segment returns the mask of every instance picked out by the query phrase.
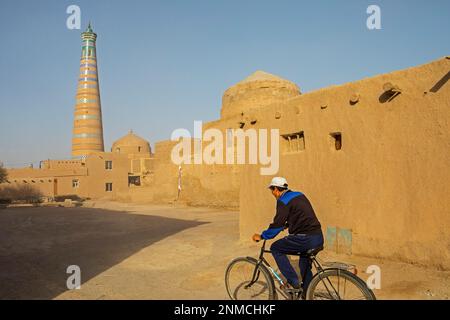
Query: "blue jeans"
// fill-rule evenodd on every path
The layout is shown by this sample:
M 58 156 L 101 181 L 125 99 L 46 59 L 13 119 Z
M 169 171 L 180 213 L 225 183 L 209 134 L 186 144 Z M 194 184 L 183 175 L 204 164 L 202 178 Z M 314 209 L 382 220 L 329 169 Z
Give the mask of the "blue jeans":
M 270 249 L 279 269 L 283 275 L 291 285 L 296 287 L 299 286 L 299 279 L 286 254 L 294 254 L 306 252 L 307 250 L 323 246 L 324 240 L 322 233 L 317 234 L 307 235 L 302 234 L 290 235 L 276 241 L 272 244 Z M 302 286 L 303 290 L 306 291 L 312 278 L 311 263 L 309 259 L 301 257 L 299 261 L 299 266 L 303 281 Z

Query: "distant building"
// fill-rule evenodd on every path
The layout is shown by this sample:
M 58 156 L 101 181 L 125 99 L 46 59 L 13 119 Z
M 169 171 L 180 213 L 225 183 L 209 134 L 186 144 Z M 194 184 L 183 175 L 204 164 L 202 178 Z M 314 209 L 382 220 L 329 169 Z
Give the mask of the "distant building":
M 96 48 L 96 41 L 97 35 L 93 31 L 89 23 L 87 30 L 82 33 L 82 52 L 80 62 L 80 73 L 78 83 L 74 116 L 72 144 L 72 158 L 80 158 L 94 152 L 104 152 L 103 130 L 101 106 L 99 82 L 98 75 Z
M 27 168 L 19 169 L 8 169 L 8 183 L 12 185 L 23 184 L 27 184 L 38 187 L 46 197 L 53 198 L 60 196 L 77 196 L 81 198 L 100 198 L 111 199 L 115 198 L 118 193 L 127 191 L 128 187 L 128 178 L 129 159 L 125 156 L 111 153 L 99 152 L 97 153 L 92 153 L 82 160 L 48 160 L 42 161 L 40 169 Z

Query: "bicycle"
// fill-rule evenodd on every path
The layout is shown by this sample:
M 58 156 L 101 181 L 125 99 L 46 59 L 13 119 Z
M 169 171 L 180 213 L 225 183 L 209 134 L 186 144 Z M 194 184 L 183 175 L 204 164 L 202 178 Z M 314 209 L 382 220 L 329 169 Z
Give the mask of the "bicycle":
M 264 253 L 271 253 L 271 251 L 265 249 L 266 243 L 265 239 L 260 250 L 259 260 L 252 257 L 243 257 L 237 258 L 230 262 L 225 273 L 225 284 L 229 297 L 233 300 L 250 300 L 254 299 L 271 300 L 277 300 L 279 294 L 288 300 L 301 300 L 303 294 L 302 289 L 293 289 L 283 290 L 276 287 L 274 279 L 282 286 L 286 284 L 279 274 L 271 267 L 269 263 L 264 257 Z M 319 252 L 323 250 L 323 247 L 311 249 L 306 252 L 293 254 L 288 254 L 291 256 L 298 256 L 301 258 L 307 258 L 316 271 L 309 285 L 305 296 L 306 300 L 346 300 L 346 298 L 365 300 L 376 300 L 375 295 L 362 279 L 356 275 L 356 266 L 338 262 L 323 262 L 324 268 L 319 262 L 316 257 Z M 353 298 L 353 293 L 360 294 Z M 347 285 L 351 283 L 352 287 L 348 288 Z

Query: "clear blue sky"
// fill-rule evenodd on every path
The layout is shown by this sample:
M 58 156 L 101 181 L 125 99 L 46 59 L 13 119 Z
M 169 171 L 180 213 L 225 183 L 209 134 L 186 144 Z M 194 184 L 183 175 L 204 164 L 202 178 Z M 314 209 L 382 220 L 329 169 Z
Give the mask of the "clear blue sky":
M 130 128 L 151 142 L 168 139 L 173 129 L 180 128 L 192 129 L 194 120 L 210 121 L 219 118 L 222 92 L 258 69 L 284 77 L 298 84 L 303 92 L 343 83 L 424 63 L 450 54 L 450 0 L 418 1 L 410 0 L 370 1 L 361 0 L 283 1 L 224 0 L 196 1 L 140 1 L 106 0 L 84 1 L 44 0 L 40 1 L 0 0 L 0 93 L 0 160 L 7 166 L 21 166 L 47 158 L 58 159 L 70 158 L 72 121 L 81 47 L 80 35 L 90 19 L 98 36 L 97 49 L 104 126 L 105 146 L 108 151 L 113 141 L 127 133 Z M 382 30 L 369 31 L 366 27 L 366 9 L 371 3 L 381 6 Z M 66 9 L 71 3 L 81 7 L 82 30 L 66 29 Z

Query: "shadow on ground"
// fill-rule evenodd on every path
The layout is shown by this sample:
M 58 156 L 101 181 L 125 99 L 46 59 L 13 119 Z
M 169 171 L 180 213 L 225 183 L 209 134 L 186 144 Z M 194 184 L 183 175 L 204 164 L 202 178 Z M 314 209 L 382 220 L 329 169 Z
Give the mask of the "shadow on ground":
M 81 282 L 85 282 L 151 244 L 180 231 L 200 225 L 205 222 L 191 221 L 100 209 L 80 208 L 8 208 L 0 211 L 0 299 L 52 299 L 67 290 L 66 281 L 69 276 L 66 272 L 68 265 L 78 265 L 81 270 Z

